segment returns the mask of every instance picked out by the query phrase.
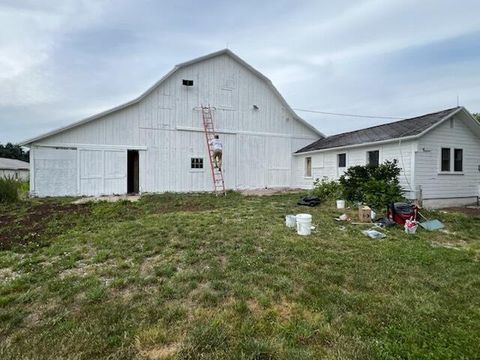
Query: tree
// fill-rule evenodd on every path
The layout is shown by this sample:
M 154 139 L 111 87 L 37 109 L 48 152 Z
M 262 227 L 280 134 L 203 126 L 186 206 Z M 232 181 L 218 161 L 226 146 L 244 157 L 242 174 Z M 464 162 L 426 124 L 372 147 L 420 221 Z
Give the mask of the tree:
M 480 122 L 480 113 L 474 113 L 472 114 L 476 120 Z
M 25 152 L 22 148 L 22 147 L 18 145 L 13 145 L 12 143 L 8 143 L 5 145 L 0 144 L 0 157 L 13 159 L 17 159 L 19 160 L 28 162 L 29 160 L 29 151 Z

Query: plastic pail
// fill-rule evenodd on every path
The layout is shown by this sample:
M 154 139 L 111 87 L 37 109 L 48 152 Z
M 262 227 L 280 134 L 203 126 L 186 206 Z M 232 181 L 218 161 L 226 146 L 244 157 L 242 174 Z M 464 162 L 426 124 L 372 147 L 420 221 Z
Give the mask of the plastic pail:
M 300 235 L 310 235 L 311 233 L 312 216 L 309 214 L 298 214 L 297 216 L 296 214 L 297 233 Z
M 285 220 L 286 225 L 287 227 L 294 228 L 296 225 L 296 216 L 294 215 L 286 215 Z

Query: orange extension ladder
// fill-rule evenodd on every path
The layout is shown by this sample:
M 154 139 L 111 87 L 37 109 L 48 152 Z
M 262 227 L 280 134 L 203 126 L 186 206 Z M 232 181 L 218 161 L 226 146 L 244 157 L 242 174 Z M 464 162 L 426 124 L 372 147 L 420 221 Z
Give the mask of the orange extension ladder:
M 214 138 L 215 134 L 215 130 L 213 121 L 212 108 L 209 106 L 201 106 L 204 129 L 206 139 L 210 162 L 212 176 L 214 188 L 214 191 L 217 196 L 220 194 L 226 195 L 224 180 L 222 170 L 215 168 L 213 150 L 211 146 L 211 142 Z

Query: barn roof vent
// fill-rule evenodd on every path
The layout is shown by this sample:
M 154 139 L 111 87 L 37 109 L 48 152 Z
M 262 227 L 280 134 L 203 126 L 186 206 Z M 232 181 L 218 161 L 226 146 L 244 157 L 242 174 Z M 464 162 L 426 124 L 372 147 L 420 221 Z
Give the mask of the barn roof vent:
M 187 86 L 192 86 L 194 85 L 194 81 L 193 80 L 183 79 L 182 81 L 182 85 Z

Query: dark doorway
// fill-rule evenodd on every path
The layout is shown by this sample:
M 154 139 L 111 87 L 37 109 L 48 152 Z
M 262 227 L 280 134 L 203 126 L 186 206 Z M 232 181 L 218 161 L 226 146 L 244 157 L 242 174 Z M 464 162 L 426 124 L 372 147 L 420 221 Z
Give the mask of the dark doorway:
M 139 154 L 137 150 L 128 150 L 127 153 L 127 193 L 131 194 L 134 193 L 139 193 Z

